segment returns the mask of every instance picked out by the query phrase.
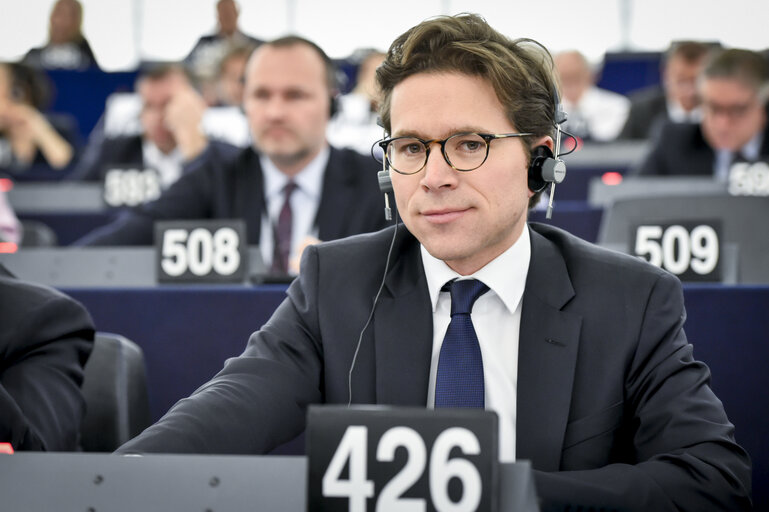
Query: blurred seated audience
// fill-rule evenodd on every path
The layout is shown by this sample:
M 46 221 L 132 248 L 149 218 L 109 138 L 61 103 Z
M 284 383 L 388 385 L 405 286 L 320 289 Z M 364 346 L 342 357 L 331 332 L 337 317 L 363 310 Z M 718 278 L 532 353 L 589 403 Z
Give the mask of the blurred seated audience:
M 377 124 L 379 100 L 379 94 L 375 79 L 376 68 L 384 61 L 385 54 L 375 50 L 367 50 L 360 61 L 356 77 L 356 83 L 352 91 L 337 98 L 337 109 L 329 124 L 327 133 L 329 142 L 338 147 L 348 147 L 354 149 L 363 154 L 369 155 L 373 144 L 383 137 L 383 128 Z
M 80 425 L 85 412 L 85 403 L 80 389 L 83 379 L 83 369 L 93 347 L 94 327 L 89 313 L 76 301 L 54 289 L 17 279 L 0 263 L 0 341 L 0 442 L 9 442 L 15 450 L 78 451 Z
M 83 9 L 82 4 L 77 0 L 58 0 L 53 6 L 50 15 L 48 38 L 48 42 L 42 47 L 30 49 L 24 58 L 23 62 L 36 68 L 48 69 L 84 70 L 94 68 L 98 69 L 98 64 L 87 40 L 82 33 Z
M 678 41 L 672 43 L 663 57 L 661 74 L 662 78 L 662 85 L 642 89 L 630 96 L 631 104 L 629 115 L 620 135 L 621 139 L 651 139 L 659 130 L 665 121 L 698 123 L 701 119 L 702 115 L 696 82 L 708 55 L 714 45 L 696 41 Z
M 210 80 L 216 75 L 216 69 L 218 64 L 230 49 L 237 46 L 248 46 L 257 47 L 262 41 L 242 32 L 238 26 L 239 8 L 234 0 L 219 0 L 216 4 L 217 24 L 217 30 L 212 34 L 201 36 L 193 48 L 184 60 L 184 64 L 197 80 L 205 81 Z
M 167 188 L 181 176 L 184 163 L 200 155 L 209 141 L 199 128 L 206 106 L 202 99 L 193 88 L 183 67 L 177 64 L 159 64 L 146 67 L 140 72 L 135 88 L 138 93 L 138 105 L 133 101 L 135 97 L 129 96 L 114 108 L 109 117 L 106 113 L 102 128 L 98 127 L 92 134 L 82 158 L 70 177 L 77 180 L 102 181 L 108 172 L 116 168 L 131 168 L 150 169 L 158 172 L 161 188 Z M 138 131 L 135 125 L 138 116 Z
M 731 166 L 737 162 L 765 160 L 769 157 L 769 128 L 767 124 L 767 100 L 769 96 L 769 66 L 765 58 L 757 52 L 741 49 L 727 49 L 714 54 L 706 64 L 698 80 L 698 90 L 702 102 L 703 114 L 701 122 L 697 124 L 665 123 L 650 152 L 635 172 L 642 175 L 711 175 L 722 182 L 727 180 Z
M 575 49 L 559 53 L 554 56 L 554 63 L 561 87 L 561 99 L 562 105 L 568 116 L 567 122 L 562 125 L 563 129 L 584 140 L 603 142 L 616 139 L 625 123 L 630 107 L 630 101 L 623 95 L 596 87 L 596 76 L 584 55 Z
M 87 235 L 76 243 L 92 245 L 151 245 L 153 241 L 153 225 L 156 220 L 216 218 L 223 219 L 245 219 L 248 243 L 260 246 L 262 258 L 275 275 L 290 272 L 289 262 L 295 261 L 308 241 L 329 240 L 380 229 L 386 225 L 376 173 L 379 165 L 375 160 L 348 149 L 337 149 L 326 142 L 326 131 L 336 79 L 333 63 L 317 45 L 300 37 L 289 36 L 262 45 L 253 52 L 247 65 L 244 106 L 254 145 L 243 149 L 213 141 L 200 157 L 188 164 L 186 173 L 156 200 L 128 211 L 114 222 Z
M 5 192 L 1 186 L 0 189 L 0 242 L 9 242 L 15 244 L 19 244 L 22 236 L 21 226 L 11 206 L 8 202 Z
M 23 64 L 0 62 L 0 170 L 17 178 L 36 173 L 34 167 L 44 167 L 46 171 L 52 169 L 63 170 L 72 162 L 77 144 L 77 125 L 71 117 L 63 115 L 44 115 L 41 111 L 45 108 L 48 98 L 48 94 L 44 78 L 31 68 Z

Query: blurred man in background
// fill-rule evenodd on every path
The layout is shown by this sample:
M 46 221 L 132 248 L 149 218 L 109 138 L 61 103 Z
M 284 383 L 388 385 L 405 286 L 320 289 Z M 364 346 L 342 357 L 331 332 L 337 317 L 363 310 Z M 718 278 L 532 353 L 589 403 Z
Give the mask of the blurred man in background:
M 712 46 L 705 43 L 694 41 L 679 41 L 673 43 L 664 55 L 662 69 L 662 85 L 644 89 L 631 96 L 631 106 L 628 118 L 620 135 L 621 139 L 649 139 L 658 133 L 665 121 L 698 123 L 702 116 L 696 82 Z
M 247 66 L 244 107 L 254 145 L 243 149 L 212 142 L 203 154 L 188 166 L 185 174 L 157 200 L 136 209 L 115 223 L 87 236 L 81 243 L 96 245 L 152 245 L 154 221 L 164 219 L 243 218 L 246 223 L 248 243 L 260 246 L 263 259 L 276 275 L 290 272 L 289 261 L 297 259 L 306 244 L 318 240 L 329 240 L 381 229 L 386 223 L 382 211 L 382 197 L 377 184 L 376 172 L 379 166 L 375 160 L 351 150 L 338 150 L 326 142 L 326 130 L 337 91 L 335 67 L 318 45 L 298 37 L 290 36 L 261 45 L 252 55 Z
M 554 60 L 562 91 L 561 102 L 569 117 L 563 128 L 581 139 L 602 142 L 614 140 L 619 134 L 626 120 L 630 106 L 629 100 L 622 95 L 595 86 L 596 77 L 584 55 L 574 49 L 556 54 Z
M 158 173 L 161 188 L 167 188 L 181 176 L 183 164 L 199 155 L 206 147 L 208 140 L 199 128 L 206 105 L 193 88 L 184 69 L 179 65 L 168 64 L 145 68 L 137 79 L 136 90 L 140 99 L 139 129 L 135 130 L 132 126 L 136 121 L 136 107 L 130 104 L 125 110 L 125 119 L 114 119 L 122 115 L 108 108 L 105 114 L 104 129 L 93 134 L 81 161 L 71 176 L 74 180 L 102 181 L 107 173 L 116 167 L 127 168 L 150 169 Z
M 712 176 L 721 181 L 727 181 L 732 164 L 769 159 L 769 134 L 767 130 L 767 99 L 769 95 L 769 71 L 766 59 L 759 53 L 742 49 L 729 49 L 717 53 L 706 65 L 698 81 L 698 90 L 702 103 L 703 115 L 700 124 L 668 123 L 664 125 L 659 136 L 650 152 L 637 170 L 641 175 L 697 175 Z

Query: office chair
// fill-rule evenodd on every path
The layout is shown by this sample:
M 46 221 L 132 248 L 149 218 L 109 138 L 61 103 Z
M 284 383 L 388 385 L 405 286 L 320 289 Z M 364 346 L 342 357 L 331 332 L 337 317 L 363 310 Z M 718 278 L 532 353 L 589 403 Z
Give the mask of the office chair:
M 145 364 L 142 349 L 133 342 L 120 335 L 102 332 L 96 332 L 94 348 L 84 370 L 84 378 L 82 389 L 86 404 L 86 413 L 81 426 L 81 446 L 85 452 L 110 452 L 141 432 L 150 422 Z

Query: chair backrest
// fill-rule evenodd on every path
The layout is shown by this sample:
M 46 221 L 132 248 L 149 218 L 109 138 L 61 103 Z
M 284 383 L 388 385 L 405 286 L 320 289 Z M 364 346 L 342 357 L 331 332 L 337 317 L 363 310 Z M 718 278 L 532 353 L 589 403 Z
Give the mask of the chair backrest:
M 21 247 L 54 247 L 58 245 L 58 239 L 56 234 L 53 229 L 46 224 L 42 222 L 34 220 L 21 220 L 22 232 Z
M 736 282 L 742 284 L 769 284 L 769 266 L 764 262 L 769 249 L 769 238 L 765 224 L 769 218 L 769 198 L 721 195 L 683 195 L 678 196 L 632 198 L 616 199 L 603 215 L 598 237 L 598 244 L 626 250 L 630 248 L 631 228 L 643 224 L 663 224 L 671 222 L 701 222 L 705 220 L 720 220 L 723 233 L 720 242 L 723 249 L 736 248 Z
M 81 446 L 85 452 L 110 452 L 141 432 L 150 422 L 145 363 L 143 353 L 140 347 L 130 340 L 120 335 L 102 332 L 97 332 L 93 350 L 84 370 L 84 379 L 82 390 L 86 403 L 86 414 L 81 426 Z

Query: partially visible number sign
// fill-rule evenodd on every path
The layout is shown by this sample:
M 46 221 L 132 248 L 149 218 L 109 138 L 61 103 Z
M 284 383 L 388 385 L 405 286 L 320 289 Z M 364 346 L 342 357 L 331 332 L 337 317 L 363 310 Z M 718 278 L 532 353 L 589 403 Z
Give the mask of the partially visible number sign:
M 769 196 L 769 163 L 760 161 L 755 163 L 740 162 L 735 164 L 730 168 L 728 182 L 728 190 L 731 195 L 746 196 Z
M 436 411 L 406 408 L 364 409 L 332 407 L 311 407 L 308 420 L 309 488 L 309 510 L 364 512 L 371 510 L 378 512 L 392 511 L 421 512 L 432 510 L 447 512 L 491 511 L 496 506 L 497 423 L 495 414 L 482 411 Z
M 159 222 L 156 226 L 156 240 L 158 247 L 158 281 L 211 281 L 233 282 L 242 281 L 246 274 L 247 256 L 245 238 L 245 226 L 242 220 L 236 221 L 181 221 Z
M 154 169 L 110 169 L 105 175 L 103 196 L 106 204 L 111 207 L 136 206 L 156 199 L 161 195 L 162 189 L 159 174 Z
M 631 252 L 656 266 L 661 267 L 685 280 L 692 281 L 720 281 L 721 227 L 720 221 L 709 221 L 705 222 L 687 222 L 639 225 L 631 228 L 631 240 L 635 240 Z

